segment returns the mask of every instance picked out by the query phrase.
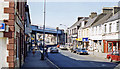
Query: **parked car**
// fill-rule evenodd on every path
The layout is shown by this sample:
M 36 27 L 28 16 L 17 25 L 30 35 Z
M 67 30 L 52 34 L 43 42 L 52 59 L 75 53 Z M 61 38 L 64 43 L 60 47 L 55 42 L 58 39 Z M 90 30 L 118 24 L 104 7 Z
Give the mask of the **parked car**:
M 75 48 L 71 48 L 71 52 L 76 53 L 76 51 L 79 49 Z
M 51 47 L 50 49 L 50 53 L 58 53 L 58 48 L 56 47 Z
M 83 49 L 77 49 L 76 52 L 78 54 L 84 54 L 88 55 L 88 51 L 87 53 L 86 49 L 82 48 Z
M 114 51 L 112 52 L 107 55 L 107 60 L 108 58 L 111 63 L 113 60 L 118 61 L 120 61 L 120 52 L 116 51 Z
M 60 48 L 62 50 L 67 50 L 67 47 L 64 45 L 60 45 L 59 49 Z

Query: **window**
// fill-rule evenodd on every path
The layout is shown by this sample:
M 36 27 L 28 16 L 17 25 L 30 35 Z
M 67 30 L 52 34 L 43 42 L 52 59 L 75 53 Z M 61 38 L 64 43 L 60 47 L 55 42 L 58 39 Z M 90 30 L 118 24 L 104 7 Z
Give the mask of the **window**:
M 101 32 L 101 24 L 99 27 L 99 35 Z
M 105 31 L 104 31 L 106 34 L 106 25 L 104 25 Z
M 110 23 L 109 26 L 109 32 L 111 32 L 111 27 L 112 23 Z
M 118 20 L 116 29 L 118 32 L 119 28 L 119 22 Z

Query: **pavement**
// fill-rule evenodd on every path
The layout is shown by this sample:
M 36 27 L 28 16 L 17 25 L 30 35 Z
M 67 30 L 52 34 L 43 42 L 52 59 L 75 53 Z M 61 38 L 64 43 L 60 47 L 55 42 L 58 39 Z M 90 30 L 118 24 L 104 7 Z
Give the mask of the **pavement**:
M 92 52 L 94 51 L 88 51 L 89 55 L 100 58 L 105 59 L 106 59 L 108 53 L 96 52 L 97 51 Z
M 46 57 L 45 60 L 41 60 L 41 55 L 40 51 L 36 51 L 36 52 L 33 56 L 32 52 L 29 52 L 27 58 L 26 56 L 25 62 L 22 67 L 22 69 L 30 68 L 29 69 L 31 68 L 32 69 L 44 69 L 42 68 L 49 69 L 58 69 L 54 66 L 56 65 L 53 65 Z

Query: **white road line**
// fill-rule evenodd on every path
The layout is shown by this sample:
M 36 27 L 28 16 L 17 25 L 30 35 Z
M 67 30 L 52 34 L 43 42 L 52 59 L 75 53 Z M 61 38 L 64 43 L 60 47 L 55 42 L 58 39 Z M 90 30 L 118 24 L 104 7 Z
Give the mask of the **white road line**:
M 103 67 L 107 65 L 103 64 L 102 64 Z
M 58 69 L 61 69 L 51 61 L 46 57 L 46 59 Z

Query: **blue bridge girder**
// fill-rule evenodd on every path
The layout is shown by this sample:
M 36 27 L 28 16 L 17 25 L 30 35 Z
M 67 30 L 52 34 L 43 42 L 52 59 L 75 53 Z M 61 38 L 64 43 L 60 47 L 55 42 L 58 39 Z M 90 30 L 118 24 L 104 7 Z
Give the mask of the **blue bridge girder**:
M 57 35 L 57 32 L 60 36 L 62 33 L 62 31 L 60 30 L 58 30 L 58 33 L 56 29 L 50 28 L 45 28 L 45 34 L 53 34 Z M 38 27 L 40 26 L 32 25 L 31 28 L 32 28 L 32 32 L 43 33 L 43 28 Z

